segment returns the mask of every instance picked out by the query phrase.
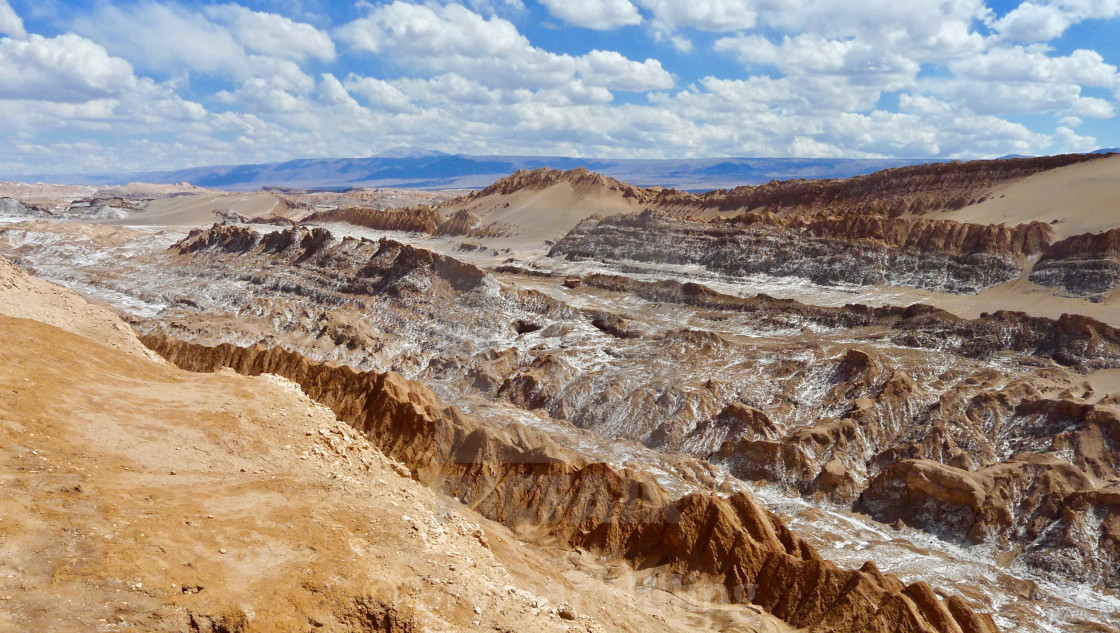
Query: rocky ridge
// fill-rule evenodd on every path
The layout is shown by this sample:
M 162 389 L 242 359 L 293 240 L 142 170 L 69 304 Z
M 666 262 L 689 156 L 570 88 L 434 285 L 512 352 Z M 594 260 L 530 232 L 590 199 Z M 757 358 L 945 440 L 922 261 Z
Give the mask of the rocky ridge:
M 712 212 L 723 214 L 753 211 L 766 211 L 787 215 L 824 213 L 830 215 L 868 214 L 895 217 L 906 215 L 921 215 L 960 208 L 984 199 L 995 186 L 1043 171 L 1104 158 L 1108 155 L 1082 154 L 925 164 L 881 170 L 875 173 L 839 180 L 790 180 L 697 194 L 668 190 L 659 191 L 646 202 L 654 208 L 679 215 Z
M 333 210 L 315 212 L 304 219 L 304 223 L 342 222 L 377 230 L 415 232 L 433 235 L 451 235 L 473 237 L 499 237 L 505 233 L 505 229 L 496 225 L 480 226 L 481 222 L 478 217 L 465 208 L 447 217 L 429 206 L 414 207 L 386 210 L 358 207 L 345 207 Z
M 972 293 L 1021 276 L 1027 259 L 1040 253 L 1050 242 L 1052 231 L 1041 222 L 1015 227 L 973 225 L 926 219 L 892 219 L 880 216 L 805 216 L 783 217 L 772 214 L 747 214 L 728 221 L 709 222 L 678 219 L 646 210 L 642 213 L 583 221 L 553 247 L 549 256 L 614 261 L 633 261 L 702 266 L 713 272 L 736 276 L 763 274 L 778 277 L 800 277 L 820 285 L 898 285 L 955 293 Z

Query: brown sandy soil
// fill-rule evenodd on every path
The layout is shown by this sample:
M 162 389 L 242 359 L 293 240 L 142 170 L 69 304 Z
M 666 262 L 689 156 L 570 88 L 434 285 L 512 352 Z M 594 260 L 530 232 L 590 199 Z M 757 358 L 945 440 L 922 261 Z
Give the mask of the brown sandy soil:
M 216 222 L 215 211 L 230 211 L 249 218 L 273 215 L 280 215 L 287 217 L 292 214 L 290 208 L 279 195 L 269 192 L 239 193 L 208 192 L 199 194 L 156 199 L 146 204 L 142 211 L 115 223 L 127 225 L 196 225 Z
M 273 376 L 250 378 L 228 373 L 194 374 L 100 343 L 120 324 L 61 288 L 52 294 L 22 278 L 5 293 L 23 292 L 30 317 L 52 318 L 60 308 L 75 315 L 69 326 L 90 339 L 32 319 L 0 317 L 0 488 L 0 630 L 25 631 L 125 630 L 162 631 L 603 631 L 672 630 L 781 631 L 783 626 L 746 608 L 705 603 L 698 595 L 675 596 L 642 584 L 648 578 L 578 554 L 544 554 L 524 546 L 506 530 L 401 475 L 406 469 L 385 457 L 327 409 L 308 400 L 295 385 Z
M 540 182 L 535 179 L 554 175 L 542 173 L 546 171 L 520 172 L 475 195 L 450 202 L 440 209 L 447 216 L 460 209 L 469 209 L 479 217 L 481 226 L 493 224 L 511 227 L 509 237 L 502 240 L 505 247 L 531 243 L 536 244 L 560 238 L 581 221 L 595 214 L 608 215 L 633 212 L 641 209 L 636 199 L 624 197 L 623 187 L 628 186 L 603 176 L 580 169 L 558 174 L 556 182 Z M 491 190 L 506 182 L 511 183 L 511 191 Z
M 0 258 L 0 314 L 12 317 L 32 319 L 52 324 L 61 329 L 98 341 L 108 346 L 142 358 L 156 358 L 153 354 L 138 341 L 131 329 L 127 326 L 109 309 L 92 305 L 79 295 L 63 287 L 40 280 L 24 273 L 4 258 Z
M 1120 155 L 1076 164 L 1037 173 L 1026 178 L 995 187 L 984 202 L 946 213 L 938 213 L 937 217 L 965 222 L 1017 224 L 1039 221 L 1048 223 L 1057 220 L 1052 226 L 1058 239 L 1089 232 L 1099 232 L 1113 228 L 1120 224 Z

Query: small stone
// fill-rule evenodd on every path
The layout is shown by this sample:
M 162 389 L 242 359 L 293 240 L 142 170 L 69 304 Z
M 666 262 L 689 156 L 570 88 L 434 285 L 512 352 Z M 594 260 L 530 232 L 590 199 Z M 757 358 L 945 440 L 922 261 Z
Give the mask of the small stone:
M 574 612 L 568 604 L 564 603 L 559 606 L 557 612 L 561 619 L 567 620 L 571 621 L 576 619 L 576 616 Z
M 221 548 L 220 550 L 219 548 L 219 553 L 225 555 L 223 554 L 227 554 L 227 550 L 225 548 Z
M 481 608 L 476 606 L 473 611 L 477 614 L 481 614 L 482 611 Z

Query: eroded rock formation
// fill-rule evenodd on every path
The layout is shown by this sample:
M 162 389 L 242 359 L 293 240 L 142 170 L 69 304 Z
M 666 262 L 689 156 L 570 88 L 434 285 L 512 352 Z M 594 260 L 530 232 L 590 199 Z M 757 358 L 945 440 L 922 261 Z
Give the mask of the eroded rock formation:
M 501 429 L 483 427 L 443 404 L 429 389 L 390 373 L 376 374 L 311 362 L 298 354 L 277 349 L 198 346 L 163 337 L 145 337 L 144 342 L 182 368 L 209 372 L 226 366 L 246 375 L 277 374 L 297 382 L 308 396 L 324 404 L 371 439 L 384 452 L 408 464 L 417 479 L 462 499 L 482 514 L 516 528 L 544 527 L 551 537 L 607 555 L 623 556 L 636 564 L 661 566 L 698 580 L 702 575 L 719 579 L 733 602 L 753 602 L 793 625 L 814 631 L 995 632 L 991 617 L 973 612 L 960 597 L 942 601 L 924 582 L 906 586 L 893 576 L 882 574 L 870 562 L 858 571 L 841 569 L 823 559 L 748 495 L 738 494 L 726 499 L 698 492 L 670 502 L 653 478 L 586 460 L 554 444 L 542 433 L 514 424 Z
M 1031 271 L 1030 280 L 1043 286 L 1058 286 L 1075 295 L 1084 296 L 1109 292 L 1120 283 L 1120 228 L 1100 233 L 1077 235 L 1052 244 L 1043 254 Z
M 1026 258 L 1041 252 L 1053 238 L 1051 228 L 1038 222 L 1016 227 L 991 226 L 922 219 L 892 219 L 880 216 L 780 216 L 772 214 L 749 214 L 726 221 L 707 222 L 679 219 L 648 211 L 582 222 L 552 248 L 549 255 L 610 261 L 634 260 L 642 262 L 699 265 L 714 272 L 738 276 L 761 274 L 804 278 L 819 285 L 895 285 L 958 293 L 972 293 L 1021 276 Z

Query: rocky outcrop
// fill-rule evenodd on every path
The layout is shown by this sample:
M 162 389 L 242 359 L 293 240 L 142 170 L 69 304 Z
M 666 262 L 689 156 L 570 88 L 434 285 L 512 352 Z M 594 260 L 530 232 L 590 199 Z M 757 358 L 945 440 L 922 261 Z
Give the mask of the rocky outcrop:
M 1003 550 L 1019 549 L 1024 563 L 1039 570 L 1120 587 L 1120 516 L 1116 488 L 1120 481 L 1120 418 L 1110 410 L 1063 400 L 1032 399 L 1021 402 L 1007 421 L 994 430 L 1001 459 L 972 471 L 925 459 L 903 459 L 890 464 L 872 479 L 859 498 L 858 507 L 885 522 L 901 521 L 949 539 L 974 543 L 994 543 Z
M 725 498 L 697 492 L 671 502 L 651 476 L 590 462 L 554 444 L 544 434 L 515 424 L 499 429 L 481 426 L 441 402 L 429 389 L 391 374 L 361 373 L 348 368 L 315 363 L 287 350 L 223 346 L 208 348 L 161 337 L 145 337 L 145 343 L 183 369 L 210 372 L 227 366 L 242 374 L 278 374 L 298 383 L 307 395 L 325 405 L 372 440 L 386 453 L 406 463 L 416 479 L 461 499 L 483 515 L 516 528 L 544 529 L 548 537 L 607 556 L 623 556 L 640 567 L 659 566 L 692 581 L 716 578 L 734 603 L 752 602 L 794 626 L 812 631 L 953 632 L 985 633 L 997 630 L 990 617 L 973 612 L 961 598 L 943 601 L 923 582 L 907 586 L 868 563 L 858 571 L 842 569 L 825 560 L 749 496 L 741 493 Z
M 0 217 L 37 218 L 50 217 L 50 214 L 43 211 L 33 206 L 28 206 L 15 199 L 6 197 L 0 199 Z
M 549 256 L 613 261 L 632 260 L 639 262 L 700 265 L 716 273 L 740 276 L 760 274 L 803 278 L 821 285 L 895 285 L 958 293 L 971 293 L 1020 276 L 1026 258 L 1039 253 L 1051 242 L 1051 227 L 1038 222 L 1015 227 L 975 225 L 943 220 L 893 219 L 880 216 L 780 216 L 772 214 L 749 214 L 727 221 L 704 222 L 678 219 L 648 211 L 580 223 L 551 249 Z
M 1031 271 L 1030 280 L 1041 285 L 1062 288 L 1074 295 L 1085 296 L 1107 293 L 1120 284 L 1120 228 L 1097 234 L 1082 234 L 1059 241 L 1048 247 Z
M 433 234 L 445 219 L 438 211 L 426 206 L 386 210 L 362 207 L 345 207 L 333 210 L 317 212 L 307 217 L 304 221 L 309 223 L 322 222 L 343 222 L 376 230 L 414 232 Z
M 465 236 L 477 238 L 494 237 L 501 237 L 507 234 L 510 229 L 495 224 L 481 225 L 481 220 L 471 209 L 460 209 L 440 224 L 434 232 L 435 235 Z
M 248 217 L 242 214 L 228 210 L 218 210 L 213 213 L 219 221 L 238 224 L 252 224 L 286 226 L 295 226 L 297 222 L 289 218 L 281 216 L 275 215 Z
M 459 260 L 383 238 L 378 241 L 351 238 L 337 239 L 327 229 L 298 226 L 283 231 L 261 234 L 247 227 L 218 224 L 209 229 L 194 229 L 172 248 L 182 255 L 196 255 L 208 253 L 267 258 L 275 264 L 282 262 L 320 269 L 321 273 L 337 280 L 323 288 L 306 288 L 305 292 L 318 292 L 326 299 L 325 291 L 335 289 L 346 295 L 408 294 L 431 291 L 433 278 L 449 286 L 449 291 L 464 292 L 476 289 L 488 278 L 483 270 Z M 327 303 L 338 303 L 344 299 L 334 296 Z
M 330 222 L 342 222 L 376 230 L 413 232 L 445 236 L 462 236 L 479 238 L 488 237 L 500 237 L 508 233 L 508 228 L 495 225 L 480 226 L 481 222 L 477 215 L 467 209 L 463 209 L 446 218 L 438 211 L 426 206 L 386 210 L 358 207 L 347 207 L 334 210 L 317 212 L 304 219 L 305 223 Z

